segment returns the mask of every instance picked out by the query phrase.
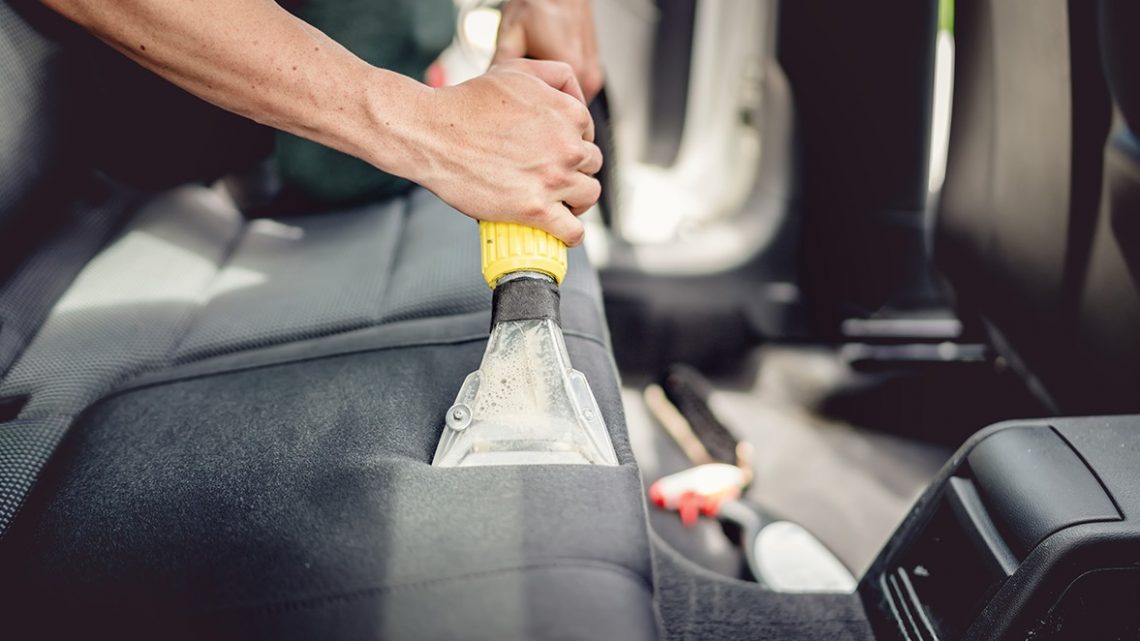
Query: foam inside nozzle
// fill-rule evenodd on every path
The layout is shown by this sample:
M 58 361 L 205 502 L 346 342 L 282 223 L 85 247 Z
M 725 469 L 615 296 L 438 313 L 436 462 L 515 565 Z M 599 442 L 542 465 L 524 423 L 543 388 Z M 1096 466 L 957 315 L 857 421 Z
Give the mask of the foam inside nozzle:
M 445 419 L 445 427 L 432 464 L 445 467 L 462 466 L 524 464 L 617 464 L 616 455 L 599 409 L 584 375 L 571 367 L 557 315 L 557 287 L 551 279 L 525 278 L 498 285 L 496 290 L 494 322 L 480 368 L 468 375 Z

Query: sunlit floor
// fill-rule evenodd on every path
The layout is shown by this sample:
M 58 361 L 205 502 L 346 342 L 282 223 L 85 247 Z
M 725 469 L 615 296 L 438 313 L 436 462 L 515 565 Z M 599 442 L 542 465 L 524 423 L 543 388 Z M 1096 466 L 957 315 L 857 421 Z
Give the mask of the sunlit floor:
M 905 513 L 951 453 L 948 449 L 856 427 L 820 416 L 808 408 L 844 374 L 843 366 L 831 351 L 789 347 L 764 347 L 753 354 L 753 373 L 736 380 L 713 380 L 716 389 L 710 405 L 720 419 L 755 448 L 755 480 L 745 497 L 777 515 L 797 522 L 819 537 L 857 576 L 861 576 Z M 733 576 L 740 572 L 741 556 L 716 523 L 706 519 L 695 528 L 683 528 L 676 515 L 650 507 L 654 531 L 685 555 L 714 571 Z M 663 475 L 689 467 L 680 450 L 647 411 L 639 385 L 629 384 L 622 390 L 633 448 L 647 484 Z

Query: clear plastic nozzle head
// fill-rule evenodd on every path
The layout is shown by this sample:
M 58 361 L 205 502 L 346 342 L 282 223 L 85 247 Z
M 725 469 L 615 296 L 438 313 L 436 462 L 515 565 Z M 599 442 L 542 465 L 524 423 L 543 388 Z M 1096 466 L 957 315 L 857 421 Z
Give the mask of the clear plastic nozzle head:
M 560 326 L 555 318 L 496 319 L 480 368 L 467 376 L 451 408 L 446 412 L 444 429 L 432 465 L 447 467 L 490 465 L 539 464 L 590 464 L 617 465 L 617 459 L 609 434 L 585 376 L 571 367 Z

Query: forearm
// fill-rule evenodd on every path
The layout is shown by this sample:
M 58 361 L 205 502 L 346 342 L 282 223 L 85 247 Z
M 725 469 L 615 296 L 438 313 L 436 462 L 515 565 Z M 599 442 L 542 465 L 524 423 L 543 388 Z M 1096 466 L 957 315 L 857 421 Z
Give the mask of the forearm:
M 146 67 L 201 98 L 256 121 L 295 134 L 357 156 L 386 171 L 415 180 L 427 161 L 423 156 L 424 107 L 431 90 L 415 81 L 371 66 L 317 30 L 283 10 L 273 0 L 113 0 L 43 0 L 47 4 Z
M 141 64 L 192 93 L 227 110 L 361 158 L 380 169 L 422 185 L 465 214 L 477 219 L 520 222 L 544 229 L 572 245 L 580 241 L 584 227 L 575 217 L 597 201 L 601 186 L 592 176 L 602 165 L 601 153 L 593 143 L 592 123 L 572 68 L 562 63 L 512 59 L 493 68 L 485 74 L 454 87 L 434 89 L 397 74 L 371 66 L 270 0 L 41 0 Z

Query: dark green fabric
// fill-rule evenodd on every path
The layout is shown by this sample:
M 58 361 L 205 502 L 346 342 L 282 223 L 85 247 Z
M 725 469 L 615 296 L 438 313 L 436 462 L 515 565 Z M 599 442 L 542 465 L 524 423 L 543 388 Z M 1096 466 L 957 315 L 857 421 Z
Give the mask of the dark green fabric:
M 292 10 L 296 14 L 371 64 L 415 78 L 422 78 L 427 69 L 452 40 L 456 18 L 453 0 L 307 0 Z M 408 181 L 385 173 L 358 159 L 296 136 L 278 132 L 275 157 L 279 172 L 285 184 L 320 202 L 341 203 L 378 198 L 401 192 L 409 187 Z

